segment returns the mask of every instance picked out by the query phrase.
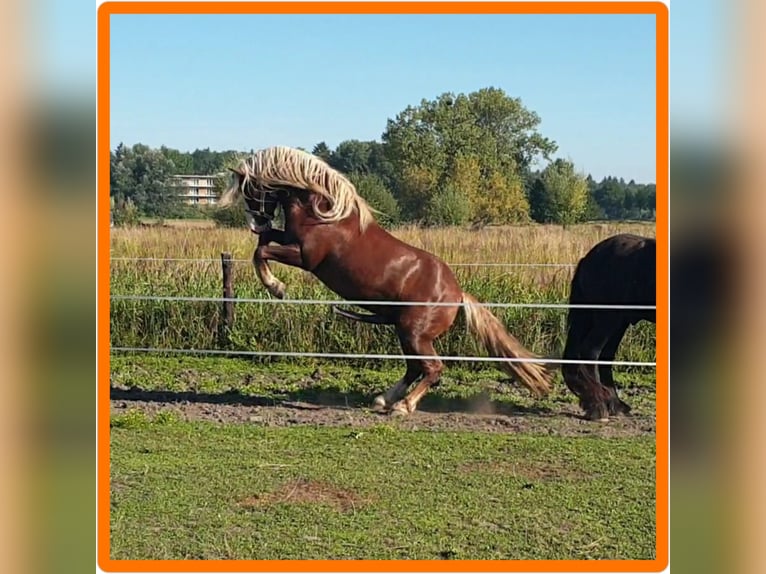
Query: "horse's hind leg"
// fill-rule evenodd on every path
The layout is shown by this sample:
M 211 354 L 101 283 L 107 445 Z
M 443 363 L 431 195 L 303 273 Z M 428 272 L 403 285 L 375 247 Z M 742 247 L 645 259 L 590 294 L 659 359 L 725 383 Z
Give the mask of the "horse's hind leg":
M 420 369 L 423 374 L 422 378 L 407 396 L 393 405 L 391 413 L 400 415 L 412 413 L 416 410 L 418 404 L 429 388 L 438 382 L 441 376 L 444 366 L 442 361 L 437 359 L 425 359 L 420 361 Z M 436 352 L 433 346 L 433 341 L 429 338 L 423 338 L 416 345 L 416 353 L 427 356 L 435 356 Z
M 455 308 L 446 306 L 434 308 L 413 307 L 404 312 L 400 318 L 398 330 L 403 349 L 409 354 L 414 355 L 436 357 L 437 353 L 433 345 L 434 340 L 448 330 L 454 321 L 460 306 L 456 304 Z M 444 367 L 443 363 L 439 358 L 429 359 L 416 359 L 422 378 L 407 396 L 393 405 L 391 414 L 408 414 L 415 411 L 420 400 L 430 387 L 438 383 Z M 454 301 L 459 300 L 461 291 L 457 290 Z
M 444 364 L 438 359 L 425 359 L 420 362 L 420 367 L 423 372 L 423 377 L 409 394 L 391 408 L 391 414 L 407 415 L 413 412 L 418 408 L 418 404 L 429 389 L 438 382 L 444 369 Z M 422 343 L 420 350 L 423 355 L 436 355 L 436 352 L 431 341 Z
M 412 359 L 407 359 L 407 369 L 403 377 L 397 383 L 384 393 L 376 396 L 373 402 L 373 410 L 380 411 L 384 411 L 403 397 L 411 384 L 421 376 L 421 366 L 419 361 Z M 411 354 L 407 351 L 406 354 Z
M 613 370 L 612 365 L 598 365 L 600 382 L 610 394 L 607 404 L 608 410 L 610 415 L 627 414 L 631 411 L 631 407 L 626 403 L 619 399 L 615 382 L 613 376 Z M 611 336 L 604 347 L 600 355 L 599 360 L 604 361 L 613 361 L 616 355 L 617 350 L 623 338 L 628 326 L 628 322 L 623 322 Z
M 587 385 L 587 393 L 581 396 L 580 403 L 588 419 L 606 421 L 609 415 L 609 403 L 614 395 L 614 390 L 603 385 L 598 379 L 596 365 L 590 364 L 583 364 L 580 370 L 581 375 L 591 383 Z M 611 318 L 596 316 L 593 326 L 581 345 L 580 359 L 591 361 L 599 360 L 603 350 L 614 333 L 618 330 L 620 323 Z
M 373 401 L 373 409 L 377 411 L 385 411 L 402 398 L 404 397 L 410 385 L 422 376 L 421 362 L 416 359 L 406 359 L 406 363 L 407 367 L 404 375 L 397 383 L 384 393 L 375 397 Z M 415 348 L 410 339 L 410 334 L 398 328 L 397 332 L 404 355 L 413 355 L 417 354 Z
M 583 341 L 592 327 L 593 319 L 591 310 L 585 309 L 571 309 L 569 313 L 569 324 L 563 357 L 567 360 L 573 361 L 581 358 L 581 347 Z M 596 375 L 591 365 L 586 365 L 575 363 L 564 363 L 561 368 L 562 376 L 567 387 L 580 401 L 592 393 L 590 387 L 598 383 Z

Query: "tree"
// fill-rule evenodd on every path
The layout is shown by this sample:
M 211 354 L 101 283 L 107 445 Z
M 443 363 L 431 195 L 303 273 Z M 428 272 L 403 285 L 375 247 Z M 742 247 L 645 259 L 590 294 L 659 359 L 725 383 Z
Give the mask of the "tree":
M 641 185 L 636 193 L 636 198 L 635 202 L 640 212 L 640 217 L 643 219 L 654 219 L 656 212 L 656 187 L 653 183 L 648 185 Z
M 219 164 L 218 158 L 216 158 L 216 154 L 208 148 L 203 149 L 196 149 L 191 153 L 192 165 L 192 169 L 191 173 L 196 174 L 205 175 L 214 173 L 218 170 Z
M 172 162 L 174 166 L 174 174 L 193 174 L 194 172 L 193 162 L 191 154 L 179 151 L 165 146 L 161 146 L 160 151 L 164 156 Z
M 438 184 L 439 175 L 434 171 L 426 167 L 416 166 L 405 166 L 398 179 L 399 183 L 397 188 L 398 195 L 397 200 L 400 206 L 403 219 L 411 221 L 422 220 L 426 215 L 426 207 L 435 190 Z
M 370 173 L 370 157 L 371 149 L 370 142 L 355 140 L 347 140 L 340 143 L 332 153 L 329 162 L 331 166 L 345 174 L 356 173 Z
M 474 156 L 458 156 L 450 175 L 450 183 L 447 187 L 452 187 L 466 199 L 469 208 L 468 221 L 475 224 L 497 223 L 502 224 L 529 221 L 529 205 L 525 195 L 521 179 L 511 171 L 503 173 L 498 170 L 492 170 L 483 177 L 480 160 Z
M 583 216 L 583 220 L 588 221 L 594 221 L 606 219 L 606 215 L 604 211 L 598 203 L 594 195 L 594 190 L 589 187 L 587 195 L 586 207 Z
M 132 178 L 132 174 L 129 162 L 133 152 L 121 142 L 110 154 L 110 196 L 114 198 L 119 202 L 130 197 L 133 185 Z
M 618 179 L 613 177 L 606 177 L 598 185 L 593 194 L 596 201 L 609 219 L 618 219 L 622 218 L 624 214 L 625 196 L 625 189 Z
M 171 180 L 171 176 L 175 173 L 175 166 L 161 151 L 152 149 L 142 144 L 136 144 L 131 148 L 127 148 L 121 144 L 110 157 L 111 168 L 110 179 L 111 186 L 110 193 L 118 202 L 130 200 L 137 210 L 144 215 L 160 217 L 173 217 L 181 208 L 182 202 Z
M 454 226 L 466 224 L 470 216 L 471 206 L 469 201 L 464 194 L 459 191 L 453 184 L 448 184 L 447 187 L 433 195 L 429 199 L 425 211 L 424 221 L 427 225 L 440 226 Z
M 390 191 L 386 187 L 381 178 L 374 174 L 361 173 L 358 172 L 349 174 L 349 178 L 355 186 L 358 192 L 368 203 L 371 207 L 379 212 L 376 216 L 377 221 L 383 226 L 386 227 L 396 224 L 399 220 L 400 216 L 400 211 L 398 203 Z
M 538 157 L 546 158 L 557 149 L 556 144 L 541 135 L 536 129 L 540 121 L 539 116 L 525 108 L 519 99 L 508 97 L 501 89 L 487 88 L 466 95 L 446 93 L 432 101 L 424 100 L 416 107 L 409 106 L 393 120 L 389 119 L 383 137 L 386 156 L 393 167 L 394 185 L 400 204 L 409 218 L 416 219 L 422 217 L 429 198 L 452 183 L 452 176 L 461 169 L 456 165 L 470 157 L 477 162 L 481 186 L 496 185 L 503 179 L 515 195 L 516 183 L 521 181 L 521 176 Z M 418 177 L 417 182 L 410 181 L 414 174 Z M 423 183 L 428 182 L 428 188 L 424 189 Z
M 471 222 L 484 224 L 492 222 L 499 224 L 521 223 L 529 221 L 529 204 L 524 192 L 523 182 L 515 174 L 508 176 L 496 171 L 489 175 L 480 195 L 478 195 L 472 203 Z
M 324 141 L 322 141 L 314 146 L 312 150 L 312 154 L 318 157 L 324 161 L 329 163 L 332 156 L 332 151 L 327 145 Z
M 114 225 L 119 227 L 124 226 L 132 226 L 137 225 L 140 221 L 138 210 L 130 198 L 125 199 L 112 197 L 110 198 L 111 216 L 111 220 Z
M 575 171 L 574 164 L 569 160 L 557 159 L 552 162 L 541 172 L 539 180 L 534 186 L 536 197 L 536 213 L 539 217 L 538 221 L 558 223 L 568 225 L 582 220 L 587 207 L 588 197 L 588 185 L 585 177 Z

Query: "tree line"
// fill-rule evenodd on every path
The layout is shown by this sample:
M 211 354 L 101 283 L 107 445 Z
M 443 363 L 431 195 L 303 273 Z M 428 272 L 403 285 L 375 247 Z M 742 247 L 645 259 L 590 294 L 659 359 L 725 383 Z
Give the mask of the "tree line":
M 524 107 L 520 99 L 510 97 L 498 88 L 487 88 L 468 94 L 445 93 L 432 100 L 424 100 L 389 119 L 380 141 L 346 140 L 332 148 L 320 141 L 310 151 L 349 177 L 363 197 L 382 214 L 377 218 L 385 225 L 416 223 L 424 225 L 478 225 L 534 222 L 568 224 L 589 220 L 654 219 L 656 199 L 655 184 L 641 184 L 610 176 L 598 181 L 576 170 L 572 160 L 556 157 L 557 143 L 539 133 L 540 116 Z M 201 209 L 183 204 L 170 177 L 176 174 L 209 175 L 223 173 L 245 152 L 200 150 L 184 152 L 165 147 L 154 149 L 139 143 L 129 148 L 121 144 L 111 154 L 110 190 L 116 222 L 131 222 L 141 216 L 168 217 L 211 216 L 223 224 L 238 224 L 242 214 L 223 213 L 215 209 Z M 541 162 L 548 162 L 541 170 L 537 165 Z

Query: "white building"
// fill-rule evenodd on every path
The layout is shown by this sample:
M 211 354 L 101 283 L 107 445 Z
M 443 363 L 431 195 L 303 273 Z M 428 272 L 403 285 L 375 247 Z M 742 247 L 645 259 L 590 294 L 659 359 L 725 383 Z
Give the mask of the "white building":
M 187 204 L 196 205 L 214 205 L 217 201 L 217 195 L 215 189 L 216 180 L 220 177 L 220 173 L 213 175 L 177 175 L 172 177 L 174 181 L 180 189 L 180 194 Z

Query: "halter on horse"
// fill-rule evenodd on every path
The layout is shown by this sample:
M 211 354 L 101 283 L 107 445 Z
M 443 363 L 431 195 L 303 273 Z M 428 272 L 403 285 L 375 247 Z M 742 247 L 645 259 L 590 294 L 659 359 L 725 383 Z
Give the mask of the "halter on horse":
M 469 331 L 480 340 L 492 357 L 538 359 L 506 331 L 501 322 L 472 296 L 463 292 L 450 268 L 436 256 L 403 242 L 387 232 L 376 223 L 371 209 L 346 177 L 312 154 L 293 148 L 278 146 L 261 150 L 237 164 L 231 185 L 221 197 L 219 205 L 228 206 L 240 195 L 245 200 L 251 230 L 260 236 L 253 260 L 258 277 L 271 294 L 283 298 L 286 286 L 273 276 L 268 264 L 270 260 L 300 268 L 313 274 L 328 288 L 343 298 L 351 300 L 437 303 L 441 306 L 413 305 L 362 306 L 371 314 L 337 311 L 343 316 L 364 322 L 393 325 L 405 355 L 436 356 L 433 341 L 452 326 L 459 310 L 463 305 Z M 424 393 L 441 377 L 443 362 L 437 359 L 415 359 L 409 358 L 404 376 L 389 390 L 374 399 L 373 408 L 395 414 L 413 413 Z M 501 362 L 503 370 L 539 396 L 548 394 L 551 373 L 539 362 Z M 284 211 L 285 230 L 272 229 L 272 222 L 278 207 Z M 408 387 L 418 380 L 416 387 L 407 394 Z

